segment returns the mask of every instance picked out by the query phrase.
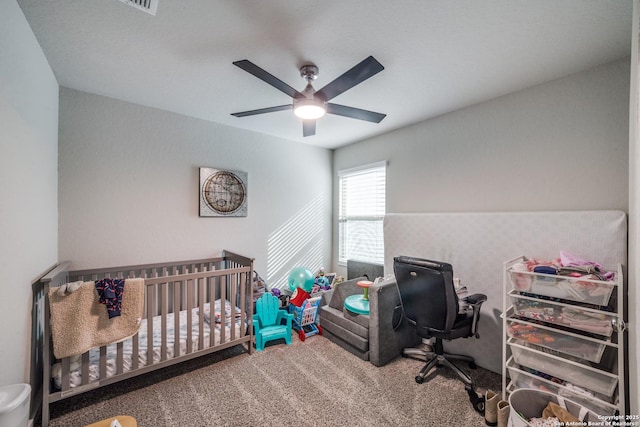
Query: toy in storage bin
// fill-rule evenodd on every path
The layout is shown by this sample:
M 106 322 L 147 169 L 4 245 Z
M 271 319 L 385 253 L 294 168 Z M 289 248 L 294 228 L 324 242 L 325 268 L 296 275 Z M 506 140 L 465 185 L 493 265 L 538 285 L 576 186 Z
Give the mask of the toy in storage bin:
M 612 425 L 601 417 L 579 404 L 570 400 L 546 391 L 525 388 L 515 390 L 509 397 L 509 403 L 511 408 L 509 415 L 508 426 L 513 427 L 529 427 L 535 425 L 530 421 L 534 418 L 541 418 L 545 409 L 547 409 L 550 403 L 554 403 L 574 417 L 579 421 L 567 422 L 566 425 L 577 425 L 583 426 L 592 425 Z M 562 421 L 559 425 L 565 425 Z
M 503 288 L 505 297 L 503 303 L 503 324 L 505 337 L 503 341 L 503 356 L 510 354 L 503 372 L 503 395 L 527 397 L 520 401 L 521 410 L 515 403 L 511 405 L 511 416 L 524 411 L 538 391 L 547 391 L 573 400 L 589 410 L 604 416 L 623 412 L 625 405 L 625 365 L 624 361 L 625 343 L 623 309 L 624 298 L 622 294 L 623 276 L 622 267 L 619 263 L 614 270 L 597 266 L 595 271 L 588 265 L 575 267 L 561 265 L 554 260 L 548 264 L 521 256 L 505 262 Z M 509 419 L 512 426 L 528 425 L 525 420 Z
M 608 305 L 610 298 L 615 287 L 615 281 L 595 280 L 587 278 L 573 277 L 561 275 L 547 274 L 518 270 L 511 266 L 508 270 L 510 280 L 514 290 L 527 293 L 577 302 L 591 304 L 604 307 Z
M 309 298 L 304 301 L 300 307 L 290 303 L 288 307 L 289 313 L 293 314 L 293 328 L 298 332 L 299 340 L 304 341 L 308 336 L 318 335 L 322 335 L 322 330 L 321 326 L 317 324 L 318 309 L 321 301 L 321 296 Z

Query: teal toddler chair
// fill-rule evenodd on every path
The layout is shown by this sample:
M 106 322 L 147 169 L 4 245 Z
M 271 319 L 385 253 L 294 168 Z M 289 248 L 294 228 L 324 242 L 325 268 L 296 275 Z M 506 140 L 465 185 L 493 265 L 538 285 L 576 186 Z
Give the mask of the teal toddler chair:
M 253 315 L 253 322 L 255 330 L 256 346 L 257 351 L 262 351 L 266 342 L 277 339 L 284 338 L 286 345 L 291 345 L 292 325 L 293 315 L 279 308 L 280 304 L 279 299 L 274 296 L 270 293 L 265 293 L 256 301 L 256 314 Z

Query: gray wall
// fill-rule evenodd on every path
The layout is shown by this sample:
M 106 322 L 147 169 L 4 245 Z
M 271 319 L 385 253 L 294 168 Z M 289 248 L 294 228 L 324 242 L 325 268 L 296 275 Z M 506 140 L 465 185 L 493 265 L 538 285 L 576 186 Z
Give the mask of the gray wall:
M 630 76 L 630 63 L 626 60 L 608 64 L 489 101 L 337 150 L 334 154 L 334 177 L 338 170 L 387 159 L 387 212 L 453 212 L 618 209 L 630 213 L 629 310 L 632 325 L 637 324 L 639 298 L 636 286 L 639 268 L 637 261 L 637 221 L 640 186 L 638 180 L 638 54 L 638 21 L 640 1 L 634 0 L 634 75 Z M 637 414 L 640 403 L 638 380 L 638 329 L 632 326 L 629 343 L 630 369 L 629 375 L 631 414 Z M 334 244 L 333 268 L 344 275 L 344 267 L 337 265 L 337 243 Z M 630 101 L 630 77 L 633 84 L 632 97 Z M 631 100 L 631 147 L 629 118 Z M 337 210 L 334 209 L 334 224 L 337 224 Z M 338 229 L 334 227 L 334 242 Z M 334 191 L 334 204 L 338 198 Z
M 0 386 L 29 380 L 31 295 L 31 284 L 57 262 L 57 159 L 58 85 L 39 45 L 20 9 L 15 1 L 1 1 L 0 6 L 0 268 L 2 275 L 0 286 Z
M 256 269 L 269 285 L 282 283 L 293 265 L 304 265 L 312 269 L 331 264 L 331 187 L 332 153 L 328 150 L 282 140 L 172 113 L 73 90 L 62 87 L 60 94 L 59 176 L 60 258 L 72 260 L 74 268 L 111 266 L 215 256 L 226 249 L 256 258 Z M 198 199 L 200 166 L 248 172 L 248 216 L 241 218 L 199 218 Z
M 338 170 L 383 160 L 388 161 L 387 178 L 387 212 L 466 212 L 607 209 L 628 210 L 628 152 L 629 60 L 624 60 L 592 69 L 457 111 L 365 141 L 337 149 L 334 154 L 334 177 Z M 334 187 L 334 242 L 337 242 L 337 187 L 337 183 Z M 334 269 L 344 271 L 337 263 L 337 243 L 334 243 Z

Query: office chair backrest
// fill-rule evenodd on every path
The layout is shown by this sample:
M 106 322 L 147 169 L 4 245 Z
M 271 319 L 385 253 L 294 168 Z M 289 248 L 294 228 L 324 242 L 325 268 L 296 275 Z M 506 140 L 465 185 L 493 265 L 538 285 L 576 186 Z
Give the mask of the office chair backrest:
M 459 307 L 457 297 L 453 283 L 453 273 L 451 264 L 423 259 L 401 256 L 394 258 L 394 271 L 403 308 L 404 315 L 408 322 L 417 328 L 421 336 L 428 335 L 428 330 L 441 331 L 448 331 L 452 328 L 457 316 Z

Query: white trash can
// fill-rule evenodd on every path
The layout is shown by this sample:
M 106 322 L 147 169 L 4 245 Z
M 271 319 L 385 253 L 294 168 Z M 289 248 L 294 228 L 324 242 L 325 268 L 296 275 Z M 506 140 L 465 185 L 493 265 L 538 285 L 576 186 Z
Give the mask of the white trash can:
M 540 390 L 523 388 L 515 390 L 509 397 L 510 408 L 508 427 L 526 427 L 531 426 L 528 420 L 532 418 L 541 417 L 544 409 L 551 402 L 557 404 L 565 409 L 581 421 L 586 425 L 590 422 L 607 424 L 598 415 L 579 404 L 555 394 Z
M 27 427 L 29 419 L 30 397 L 31 388 L 29 384 L 14 384 L 8 386 L 0 387 L 0 426 Z

